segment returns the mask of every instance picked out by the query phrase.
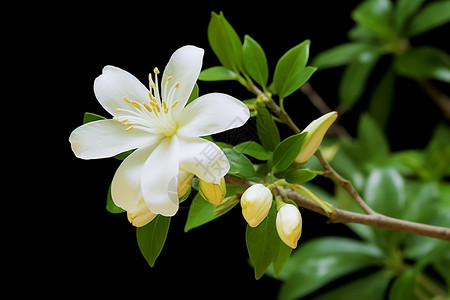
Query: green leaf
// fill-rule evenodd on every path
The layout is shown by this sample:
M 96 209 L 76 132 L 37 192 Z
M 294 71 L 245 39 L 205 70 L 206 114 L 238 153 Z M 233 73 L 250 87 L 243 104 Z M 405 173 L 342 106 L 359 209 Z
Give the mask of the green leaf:
M 122 208 L 116 206 L 113 201 L 112 199 L 111 192 L 111 185 L 110 185 L 108 190 L 107 197 L 106 205 L 106 209 L 108 212 L 116 214 L 119 213 L 125 212 L 125 210 L 121 209 Z
M 354 280 L 344 282 L 336 288 L 330 291 L 324 290 L 326 292 L 313 299 L 317 300 L 324 300 L 347 299 L 381 300 L 385 299 L 384 294 L 393 275 L 391 270 L 382 269 L 363 277 L 359 277 Z M 396 298 L 399 299 L 410 299 L 408 298 Z
M 198 98 L 199 96 L 199 88 L 197 84 L 197 82 L 194 86 L 194 87 L 190 95 L 186 104 L 186 105 L 190 103 L 194 100 Z
M 358 139 L 361 143 L 365 150 L 364 152 L 368 161 L 368 159 L 380 156 L 387 156 L 389 153 L 389 144 L 387 139 L 384 133 L 380 127 L 373 119 L 369 114 L 365 113 L 361 117 L 358 124 Z
M 243 62 L 247 72 L 253 79 L 265 89 L 267 84 L 268 76 L 268 66 L 266 56 L 261 46 L 253 39 L 249 35 L 245 35 L 244 42 L 242 50 L 243 58 Z
M 254 176 L 255 174 L 254 168 L 252 162 L 244 155 L 232 148 L 224 148 L 222 150 L 227 157 L 230 164 L 230 168 L 228 174 L 229 174 L 244 178 L 248 178 Z
M 389 294 L 389 300 L 402 299 L 411 299 L 413 300 L 418 299 L 414 292 L 416 283 L 417 271 L 415 268 L 411 268 L 402 273 L 399 277 L 397 277 L 393 284 Z
M 312 171 L 308 169 L 291 169 L 293 170 L 288 170 L 284 176 L 285 176 L 285 180 L 290 183 L 301 183 L 306 182 L 311 180 L 317 176 L 317 173 Z
M 94 121 L 106 119 L 105 117 L 92 113 L 88 112 L 85 112 L 83 120 L 83 124 L 85 124 Z
M 283 242 L 279 239 L 279 245 L 273 259 L 273 264 L 274 276 L 277 278 L 279 275 L 290 256 L 293 250 L 293 249 L 288 246 Z
M 222 11 L 218 14 L 212 11 L 210 22 L 208 26 L 208 39 L 211 47 L 214 52 L 223 66 L 237 74 L 243 70 L 242 55 L 242 42 L 234 29 L 225 18 Z
M 224 199 L 220 205 L 216 206 L 202 198 L 199 192 L 196 196 L 195 196 L 190 207 L 187 219 L 184 230 L 186 232 L 192 229 L 200 226 L 217 218 L 221 216 L 233 208 L 239 201 L 236 196 L 236 192 L 245 190 L 243 188 L 232 186 L 227 186 L 227 191 L 226 195 Z
M 153 267 L 157 258 L 161 252 L 166 240 L 167 235 L 170 223 L 170 217 L 166 217 L 159 214 L 156 218 L 146 225 L 142 227 L 137 228 L 136 232 L 137 234 L 137 241 L 141 252 L 144 257 L 150 266 Z
M 273 166 L 276 172 L 280 172 L 288 168 L 292 163 L 299 153 L 307 134 L 306 132 L 302 133 L 299 133 L 291 136 L 282 141 L 275 149 L 273 155 Z
M 312 60 L 311 65 L 312 65 L 320 69 L 335 67 L 347 64 L 354 60 L 357 56 L 368 48 L 374 47 L 365 43 L 358 43 L 347 43 L 336 46 L 326 50 L 320 53 Z
M 371 115 L 383 129 L 386 127 L 390 114 L 391 107 L 394 102 L 394 94 L 396 82 L 396 76 L 392 69 L 393 68 L 389 68 L 378 83 L 371 97 L 370 101 L 369 110 Z
M 309 56 L 309 50 L 310 40 L 305 40 L 305 41 L 287 51 L 278 61 L 275 70 L 273 80 L 275 90 L 280 98 L 284 98 L 291 94 L 305 83 L 316 70 L 314 67 L 305 67 Z
M 246 243 L 250 258 L 255 271 L 255 278 L 258 279 L 262 277 L 272 262 L 273 258 L 278 253 L 279 244 L 281 241 L 278 236 L 276 229 L 276 205 L 272 205 L 268 215 L 257 227 L 251 227 L 247 224 L 246 237 Z
M 367 179 L 366 186 L 364 193 L 364 198 L 368 205 L 379 213 L 398 218 L 402 218 L 406 201 L 404 179 L 395 168 L 377 168 L 372 171 Z
M 339 97 L 341 104 L 345 106 L 347 109 L 351 109 L 356 102 L 360 97 L 364 91 L 366 82 L 380 55 L 380 49 L 375 46 L 367 49 L 361 53 L 351 62 L 347 65 L 339 85 Z
M 447 0 L 443 1 L 438 1 L 430 3 L 424 6 L 412 20 L 408 32 L 408 36 L 411 37 L 425 32 L 445 24 L 450 21 L 450 1 Z
M 403 36 L 405 30 L 409 20 L 412 15 L 416 13 L 425 0 L 398 0 L 396 4 L 395 13 L 394 23 L 396 30 L 399 35 Z
M 280 134 L 271 114 L 264 104 L 260 103 L 257 103 L 257 108 L 256 125 L 257 133 L 262 145 L 265 149 L 269 151 L 273 151 L 280 141 Z
M 364 243 L 353 239 L 338 237 L 324 237 L 308 241 L 299 247 L 291 256 L 281 272 L 279 278 L 284 281 L 279 294 L 279 299 L 298 299 L 316 290 L 335 279 L 350 273 L 372 265 L 376 265 L 382 260 L 384 255 L 380 249 L 373 245 Z
M 377 35 L 384 38 L 391 37 L 395 35 L 394 29 L 391 23 L 393 11 L 392 1 L 388 0 L 369 0 L 363 2 L 356 8 L 352 11 L 352 18 L 358 23 Z
M 234 72 L 227 68 L 222 66 L 216 66 L 204 70 L 201 72 L 198 79 L 204 81 L 218 81 L 233 80 L 237 80 L 237 76 Z
M 421 47 L 416 47 L 410 49 L 401 55 L 397 56 L 394 62 L 394 67 L 397 73 L 404 76 L 414 78 L 432 78 L 446 82 L 450 82 L 450 56 L 443 51 L 437 48 L 426 46 Z
M 239 152 L 253 157 L 260 160 L 267 160 L 271 157 L 271 153 L 265 150 L 261 145 L 256 142 L 252 141 L 248 141 L 241 143 L 233 147 L 235 150 Z

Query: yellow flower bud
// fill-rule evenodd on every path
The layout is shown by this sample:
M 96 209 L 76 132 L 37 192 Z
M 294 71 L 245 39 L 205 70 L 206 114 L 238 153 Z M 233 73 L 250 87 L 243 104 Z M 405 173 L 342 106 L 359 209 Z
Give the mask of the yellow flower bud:
M 296 206 L 292 204 L 284 204 L 279 210 L 276 217 L 276 228 L 279 236 L 282 241 L 288 246 L 294 249 L 297 247 L 297 243 L 301 235 L 302 231 L 302 218 L 300 213 Z
M 178 185 L 177 190 L 178 198 L 180 198 L 185 195 L 189 188 L 191 184 L 194 174 L 188 172 L 182 169 L 180 169 L 178 175 Z
M 250 187 L 245 191 L 241 197 L 241 201 L 242 213 L 249 226 L 254 227 L 258 226 L 265 218 L 268 214 L 272 203 L 272 193 L 268 188 L 261 184 L 255 184 Z
M 301 149 L 295 160 L 296 163 L 300 164 L 304 163 L 316 152 L 322 141 L 326 133 L 329 128 L 337 118 L 337 112 L 333 111 L 333 112 L 328 113 L 310 123 L 302 132 L 307 132 L 307 134 Z
M 131 211 L 127 212 L 127 216 L 130 223 L 136 227 L 140 227 L 144 226 L 153 220 L 157 215 L 150 211 L 145 202 L 144 203 L 144 198 L 141 198 L 138 203 L 136 207 Z
M 200 179 L 198 185 L 199 191 L 201 196 L 206 200 L 211 203 L 215 205 L 219 205 L 222 201 L 224 198 L 226 194 L 226 186 L 224 176 L 217 181 L 215 182 L 207 182 Z

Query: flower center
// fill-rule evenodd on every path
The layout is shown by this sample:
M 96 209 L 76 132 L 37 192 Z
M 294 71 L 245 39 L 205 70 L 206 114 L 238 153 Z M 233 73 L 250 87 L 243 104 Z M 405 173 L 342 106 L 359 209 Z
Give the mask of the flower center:
M 149 76 L 149 84 L 150 90 L 148 95 L 150 100 L 140 102 L 124 97 L 123 99 L 126 107 L 116 108 L 118 115 L 113 118 L 114 121 L 120 122 L 127 127 L 125 130 L 130 131 L 136 128 L 155 134 L 161 134 L 167 137 L 173 136 L 177 131 L 178 126 L 174 120 L 173 120 L 171 111 L 180 101 L 173 99 L 175 91 L 179 88 L 179 82 L 174 83 L 167 94 L 167 99 L 163 100 L 159 91 L 158 82 L 158 77 L 159 71 L 156 67 L 154 70 L 155 78 L 154 82 L 150 73 Z M 169 76 L 162 87 L 166 92 L 172 80 L 172 76 Z

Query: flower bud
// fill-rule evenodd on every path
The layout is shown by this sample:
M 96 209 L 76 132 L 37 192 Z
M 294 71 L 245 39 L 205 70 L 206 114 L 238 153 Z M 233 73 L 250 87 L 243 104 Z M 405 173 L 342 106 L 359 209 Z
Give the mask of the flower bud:
M 201 196 L 206 200 L 211 203 L 215 205 L 219 205 L 222 201 L 224 198 L 226 194 L 226 186 L 224 176 L 217 181 L 215 182 L 207 182 L 200 179 L 198 184 L 198 188 Z
M 276 217 L 276 228 L 279 236 L 282 241 L 288 246 L 294 249 L 297 247 L 297 243 L 301 235 L 302 231 L 302 220 L 301 215 L 299 211 L 295 205 L 291 204 L 284 204 L 279 210 Z
M 272 193 L 268 188 L 261 184 L 255 184 L 250 187 L 245 191 L 241 197 L 241 201 L 242 213 L 249 226 L 254 227 L 258 226 L 265 218 L 268 214 L 272 203 Z
M 191 184 L 194 174 L 188 172 L 182 169 L 180 169 L 178 175 L 178 185 L 177 190 L 178 198 L 180 198 L 185 195 L 189 188 Z
M 329 128 L 337 118 L 337 112 L 333 111 L 333 112 L 328 113 L 310 123 L 302 132 L 306 132 L 307 134 L 300 151 L 295 160 L 296 163 L 301 164 L 305 163 L 317 150 L 321 143 L 326 133 Z
M 136 227 L 140 227 L 144 226 L 153 220 L 157 215 L 150 211 L 143 198 L 141 198 L 138 203 L 136 207 L 131 211 L 127 212 L 127 216 L 130 223 Z

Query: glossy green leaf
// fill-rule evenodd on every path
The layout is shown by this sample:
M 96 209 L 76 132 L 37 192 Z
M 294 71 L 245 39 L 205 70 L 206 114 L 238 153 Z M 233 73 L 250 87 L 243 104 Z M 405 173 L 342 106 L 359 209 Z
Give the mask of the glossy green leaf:
M 425 32 L 440 26 L 449 22 L 450 20 L 450 1 L 447 0 L 443 1 L 438 1 L 426 4 L 413 18 L 409 27 L 408 36 L 411 37 Z
M 161 252 L 166 240 L 166 239 L 170 224 L 170 217 L 166 217 L 159 214 L 156 218 L 146 225 L 142 227 L 136 228 L 137 240 L 140 251 L 150 266 L 153 267 L 157 258 Z
M 239 177 L 246 178 L 254 176 L 255 174 L 254 168 L 252 163 L 246 156 L 232 148 L 224 148 L 222 150 L 227 157 L 230 164 L 230 168 L 228 174 L 234 175 Z
M 238 79 L 236 73 L 225 67 L 221 66 L 216 66 L 204 70 L 201 72 L 198 79 L 204 81 L 219 81 L 234 80 Z
M 261 145 L 256 142 L 252 141 L 247 141 L 234 146 L 233 148 L 239 152 L 253 157 L 260 160 L 267 160 L 271 157 L 271 153 L 264 149 Z
M 299 133 L 291 136 L 282 141 L 275 149 L 273 155 L 273 166 L 276 172 L 280 172 L 288 168 L 292 163 L 299 153 L 307 134 L 306 132 L 302 133 Z
M 450 82 L 450 56 L 443 51 L 437 48 L 426 46 L 418 47 L 412 48 L 401 55 L 397 56 L 394 62 L 394 66 L 397 73 L 401 75 L 413 78 L 430 78 L 440 80 L 446 82 Z
M 251 262 L 255 271 L 255 278 L 258 279 L 262 277 L 272 262 L 273 258 L 278 253 L 279 244 L 281 241 L 278 236 L 276 229 L 276 206 L 273 202 L 271 208 L 265 219 L 256 227 L 251 227 L 247 224 L 246 237 L 246 242 Z
M 278 246 L 277 250 L 273 258 L 272 264 L 274 272 L 274 276 L 277 278 L 279 275 L 290 256 L 293 250 L 293 249 L 288 246 L 283 242 L 279 239 Z
M 324 289 L 324 293 L 313 299 L 318 300 L 325 300 L 348 299 L 380 300 L 385 300 L 385 293 L 389 283 L 393 275 L 393 271 L 384 269 L 384 270 L 377 271 L 366 276 L 355 278 L 357 279 L 346 281 L 334 289 L 328 292 L 328 289 Z M 402 297 L 397 299 L 403 299 Z
M 277 127 L 274 120 L 273 121 L 272 115 L 263 103 L 257 103 L 257 108 L 256 125 L 257 133 L 262 145 L 265 149 L 269 151 L 273 151 L 280 141 L 280 135 Z
M 356 102 L 360 97 L 364 91 L 369 76 L 380 56 L 379 48 L 374 46 L 374 47 L 367 49 L 361 53 L 351 62 L 347 65 L 339 85 L 339 97 L 341 104 L 345 106 L 347 109 L 351 109 Z
M 223 66 L 237 74 L 243 70 L 242 53 L 242 42 L 234 29 L 226 19 L 221 11 L 219 14 L 212 12 L 210 21 L 207 32 L 210 45 L 216 55 Z
M 425 0 L 398 0 L 396 4 L 395 10 L 395 14 L 394 23 L 397 33 L 402 36 L 404 33 L 406 25 L 408 25 L 411 16 L 415 14 L 418 10 Z
M 367 160 L 376 157 L 381 156 L 385 156 L 389 154 L 389 143 L 382 129 L 373 119 L 369 114 L 365 113 L 360 118 L 358 125 L 358 138 L 362 145 L 364 149 L 364 154 Z
M 290 183 L 301 183 L 309 181 L 313 179 L 317 176 L 317 173 L 312 171 L 308 169 L 293 169 L 287 171 L 284 176 L 285 176 L 285 180 Z
M 335 279 L 355 271 L 369 266 L 378 264 L 383 257 L 383 254 L 376 246 L 347 238 L 335 237 L 324 237 L 315 239 L 307 242 L 300 246 L 291 256 L 281 272 L 279 278 L 284 281 L 279 294 L 279 299 L 298 299 L 316 290 Z
M 394 29 L 391 23 L 393 11 L 393 6 L 391 0 L 368 0 L 362 2 L 359 6 L 352 11 L 352 18 L 358 23 L 371 31 L 377 35 L 381 37 L 390 37 L 395 35 Z
M 333 47 L 322 52 L 315 56 L 310 64 L 320 69 L 335 67 L 347 64 L 354 60 L 357 56 L 368 48 L 374 47 L 365 43 L 358 43 L 349 43 L 341 44 L 337 46 Z
M 192 201 L 189 211 L 184 230 L 186 232 L 192 229 L 200 226 L 217 218 L 221 216 L 233 208 L 240 201 L 235 196 L 238 191 L 243 191 L 244 189 L 239 187 L 231 186 L 227 186 L 227 192 L 225 197 L 221 204 L 217 206 L 203 199 L 199 192 Z
M 247 72 L 254 80 L 264 88 L 265 88 L 267 83 L 268 77 L 268 66 L 266 56 L 261 46 L 253 39 L 249 35 L 245 35 L 244 42 L 242 50 L 243 58 L 243 62 Z
M 274 74 L 273 81 L 276 94 L 278 94 L 280 98 L 284 98 L 291 94 L 305 83 L 316 70 L 314 67 L 305 67 L 309 56 L 309 52 L 310 40 L 305 40 L 305 41 L 287 51 L 279 60 L 277 63 Z
M 379 213 L 393 217 L 402 218 L 406 200 L 404 179 L 395 168 L 377 168 L 372 171 L 367 179 L 366 186 L 363 197 L 369 206 Z

